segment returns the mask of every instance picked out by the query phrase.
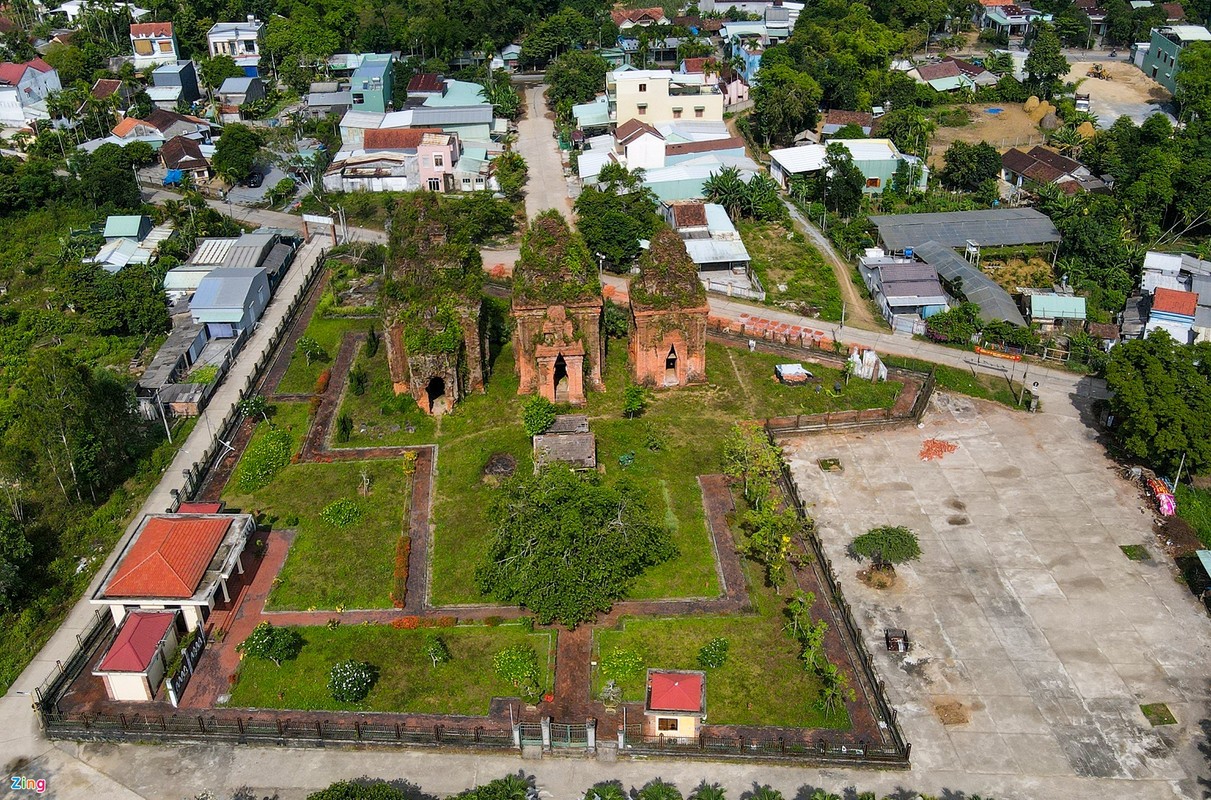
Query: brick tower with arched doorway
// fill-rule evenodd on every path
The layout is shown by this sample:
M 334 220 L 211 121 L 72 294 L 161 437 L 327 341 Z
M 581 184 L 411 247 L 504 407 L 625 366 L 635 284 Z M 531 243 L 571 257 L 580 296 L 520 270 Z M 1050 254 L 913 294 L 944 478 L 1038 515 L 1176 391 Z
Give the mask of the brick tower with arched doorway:
M 629 290 L 631 317 L 629 359 L 634 381 L 638 384 L 657 389 L 704 383 L 706 379 L 706 327 L 709 310 L 703 285 L 680 237 L 671 228 L 663 227 L 652 237 L 648 250 L 639 259 L 639 273 L 632 279 Z

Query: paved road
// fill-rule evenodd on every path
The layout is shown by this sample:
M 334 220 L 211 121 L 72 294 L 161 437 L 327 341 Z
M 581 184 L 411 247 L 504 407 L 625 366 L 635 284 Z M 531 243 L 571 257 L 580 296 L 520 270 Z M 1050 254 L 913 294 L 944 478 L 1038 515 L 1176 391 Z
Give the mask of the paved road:
M 300 216 L 271 210 L 249 208 L 215 199 L 207 199 L 208 205 L 226 215 L 232 216 L 236 221 L 262 227 L 275 227 L 302 232 L 303 228 L 303 221 Z M 387 240 L 387 234 L 382 231 L 350 226 L 348 230 L 349 240 L 379 242 L 384 244 Z M 150 201 L 161 204 L 168 200 L 180 200 L 182 196 L 176 193 L 160 190 L 153 190 L 150 195 Z M 312 226 L 311 233 L 318 239 L 331 243 L 328 232 L 320 226 Z
M 571 216 L 568 181 L 564 174 L 561 159 L 553 137 L 554 123 L 546 108 L 545 99 L 545 86 L 539 85 L 524 90 L 528 106 L 526 115 L 518 124 L 517 150 L 525 160 L 529 169 L 525 200 L 527 215 L 531 219 L 544 210 L 555 207 L 566 216 Z

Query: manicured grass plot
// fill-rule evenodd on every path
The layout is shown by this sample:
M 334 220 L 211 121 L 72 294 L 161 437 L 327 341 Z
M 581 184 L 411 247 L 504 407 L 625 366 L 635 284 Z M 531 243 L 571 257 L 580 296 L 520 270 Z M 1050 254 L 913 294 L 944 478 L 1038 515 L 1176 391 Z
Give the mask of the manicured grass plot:
M 299 628 L 304 643 L 299 656 L 276 667 L 271 661 L 244 658 L 229 706 L 240 707 L 328 710 L 357 709 L 382 712 L 408 712 L 434 714 L 486 715 L 492 698 L 517 696 L 517 690 L 493 672 L 493 657 L 500 649 L 519 644 L 531 645 L 537 652 L 541 672 L 539 684 L 545 692 L 551 685 L 551 664 L 555 642 L 555 632 L 527 632 L 521 625 L 483 626 L 404 630 L 385 625 L 343 625 L 331 629 L 324 626 Z M 353 706 L 333 700 L 328 689 L 328 674 L 333 665 L 351 658 L 368 662 L 379 670 L 377 682 L 364 701 Z M 435 667 L 425 652 L 428 635 L 440 635 L 450 651 L 451 661 Z

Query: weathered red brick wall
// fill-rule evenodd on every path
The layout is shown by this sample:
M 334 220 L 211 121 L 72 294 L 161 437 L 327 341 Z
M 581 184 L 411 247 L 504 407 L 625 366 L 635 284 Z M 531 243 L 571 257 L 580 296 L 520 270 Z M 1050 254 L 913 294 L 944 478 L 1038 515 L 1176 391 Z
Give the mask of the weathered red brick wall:
M 633 378 L 636 383 L 654 388 L 661 388 L 704 383 L 706 379 L 706 324 L 708 309 L 704 306 L 696 309 L 680 309 L 633 311 L 629 351 Z M 670 372 L 666 365 L 671 348 L 676 354 L 675 368 Z

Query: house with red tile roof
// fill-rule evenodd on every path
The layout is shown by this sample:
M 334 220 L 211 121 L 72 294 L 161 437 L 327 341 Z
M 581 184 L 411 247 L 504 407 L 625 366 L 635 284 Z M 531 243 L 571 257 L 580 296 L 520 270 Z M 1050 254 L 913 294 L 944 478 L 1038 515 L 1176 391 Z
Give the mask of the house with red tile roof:
M 1194 292 L 1176 290 L 1171 288 L 1159 287 L 1152 294 L 1148 320 L 1144 329 L 1144 337 L 1159 329 L 1165 331 L 1180 344 L 1190 344 L 1193 337 L 1193 327 L 1198 309 L 1199 295 Z
M 130 25 L 130 36 L 134 57 L 135 69 L 142 70 L 165 64 L 175 63 L 179 58 L 179 51 L 172 22 L 147 22 Z
M 705 722 L 705 673 L 701 671 L 681 671 L 649 669 L 647 675 L 647 686 L 645 708 L 644 735 L 654 737 L 661 736 L 667 739 L 684 740 L 696 740 L 700 726 Z
M 365 130 L 360 148 L 341 149 L 323 176 L 323 185 L 331 191 L 404 191 L 426 190 L 444 193 L 456 190 L 455 175 L 463 151 L 458 136 L 436 128 L 374 128 Z
M 653 25 L 660 25 L 669 24 L 662 7 L 650 7 L 648 8 L 626 9 L 615 9 L 611 11 L 611 18 L 621 31 L 625 31 L 635 27 L 649 27 Z
M 57 71 L 39 57 L 26 62 L 0 62 L 0 125 L 11 127 L 23 126 L 35 120 L 50 119 L 44 99 L 50 94 L 62 89 Z
M 103 680 L 109 698 L 116 701 L 149 702 L 153 700 L 165 676 L 167 664 L 177 645 L 177 629 L 179 612 L 175 611 L 133 611 L 125 617 L 114 640 L 92 673 Z
M 122 623 L 128 613 L 138 610 L 181 609 L 186 627 L 191 630 L 200 627 L 218 602 L 231 602 L 227 584 L 233 575 L 243 573 L 242 553 L 256 526 L 253 516 L 246 514 L 146 514 L 89 601 L 94 604 L 108 607 L 116 623 Z

